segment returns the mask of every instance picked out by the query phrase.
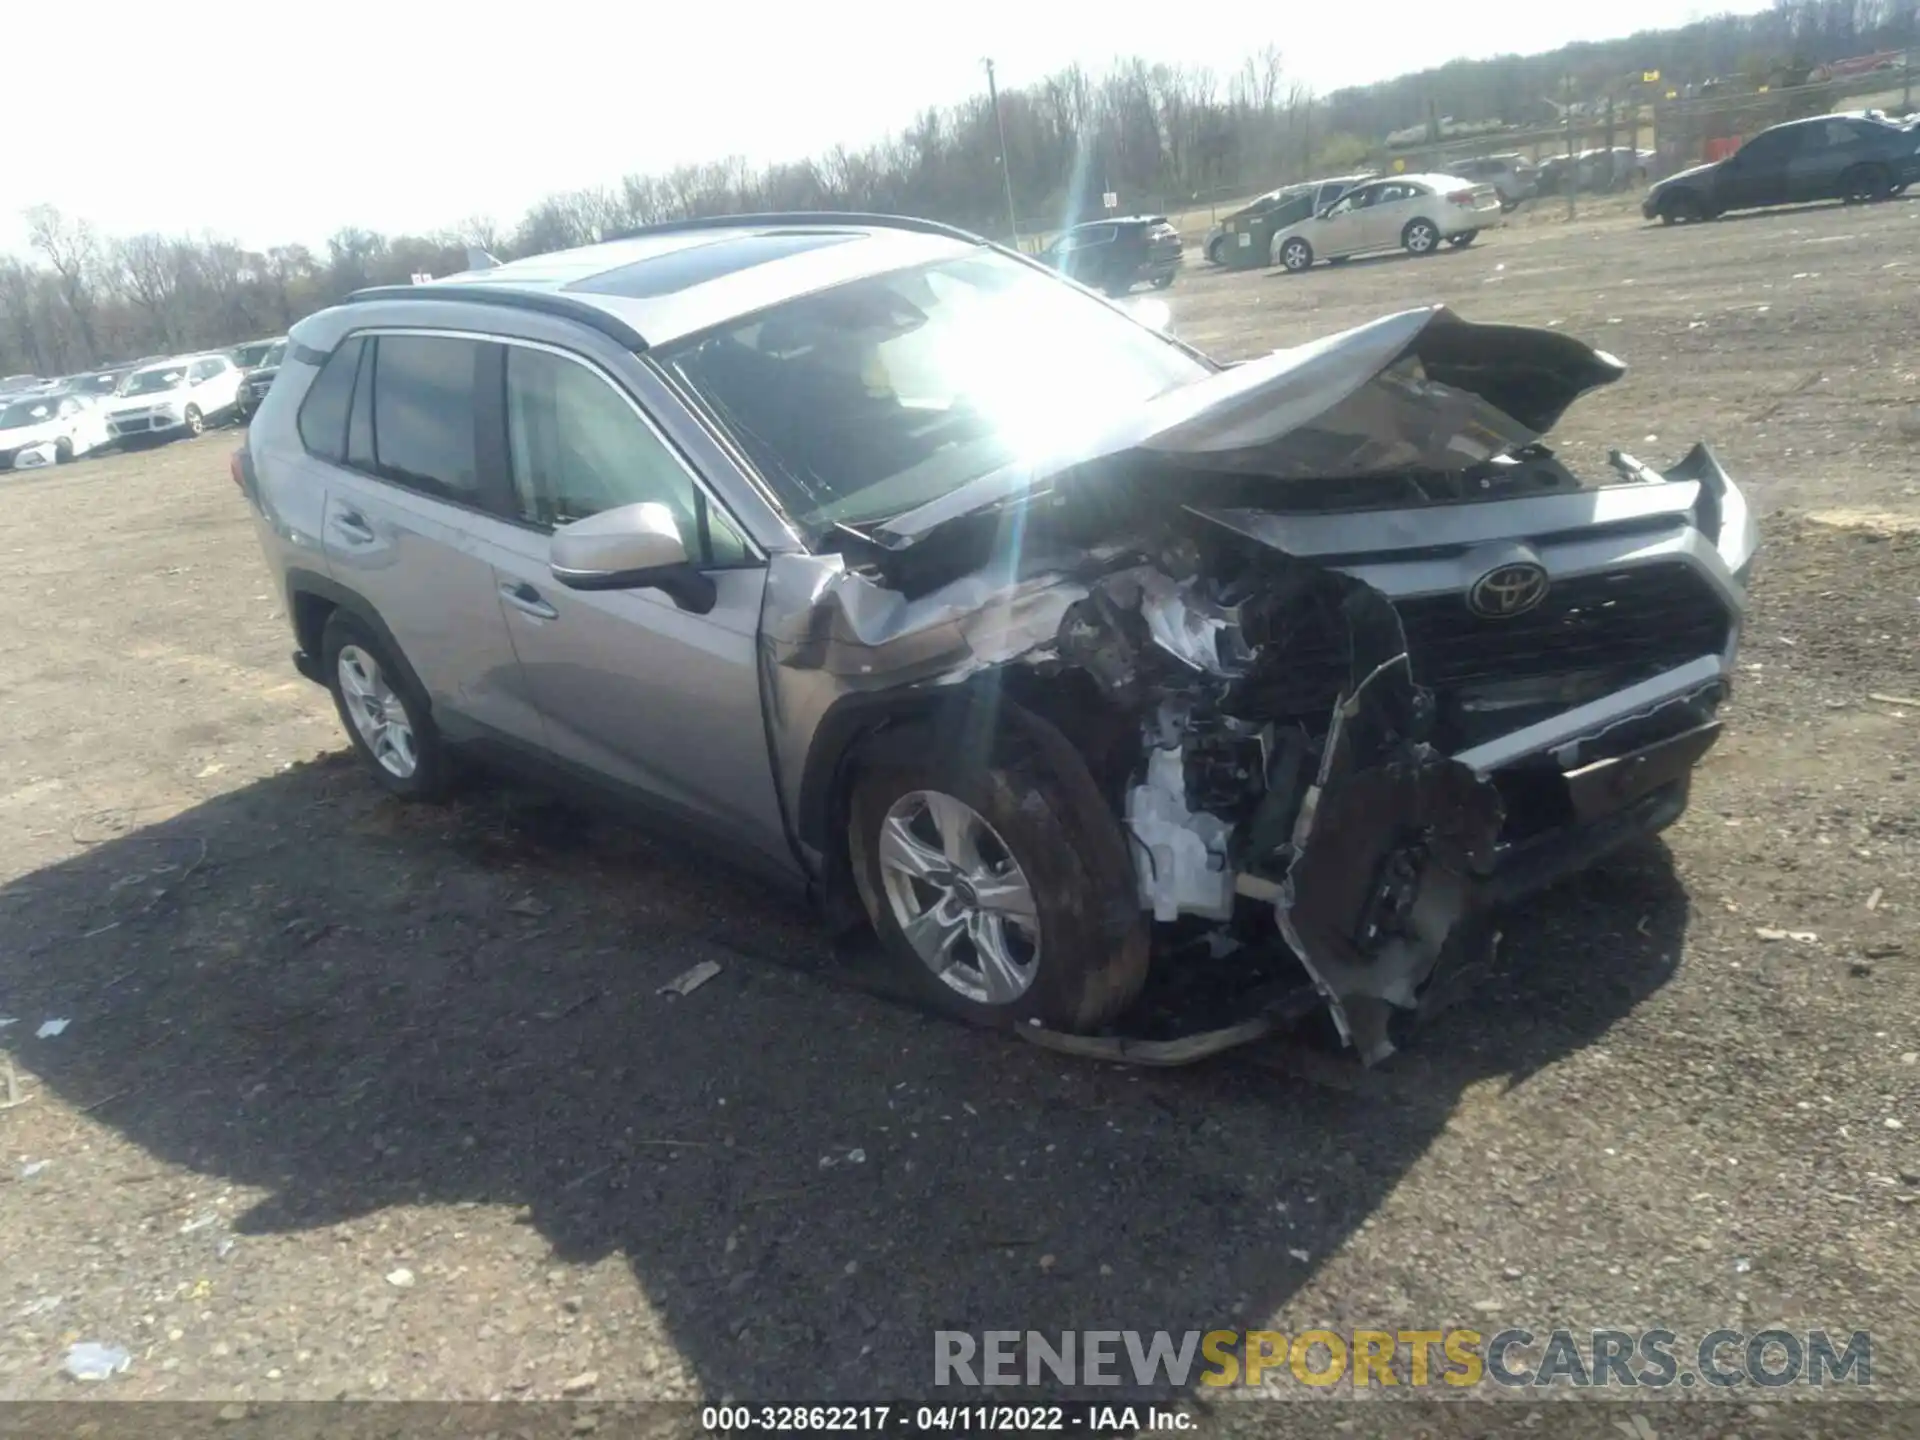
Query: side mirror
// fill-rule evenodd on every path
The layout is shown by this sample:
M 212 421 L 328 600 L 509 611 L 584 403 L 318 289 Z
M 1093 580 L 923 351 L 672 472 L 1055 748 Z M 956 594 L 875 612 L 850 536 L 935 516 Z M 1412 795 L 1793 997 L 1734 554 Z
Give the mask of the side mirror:
M 556 529 L 550 545 L 550 570 L 556 580 L 572 589 L 590 591 L 641 589 L 661 589 L 682 609 L 703 615 L 712 610 L 718 594 L 714 581 L 691 564 L 678 526 L 669 508 L 657 502 L 642 502 L 602 512 Z

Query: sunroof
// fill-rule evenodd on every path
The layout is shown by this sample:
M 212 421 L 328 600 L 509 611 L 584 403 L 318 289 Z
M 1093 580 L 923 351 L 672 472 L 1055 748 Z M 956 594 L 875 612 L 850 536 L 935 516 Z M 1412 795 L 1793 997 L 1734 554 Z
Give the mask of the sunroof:
M 860 238 L 862 232 L 843 230 L 810 230 L 740 234 L 640 260 L 567 285 L 562 289 L 641 299 L 664 296 L 759 265 L 811 250 Z

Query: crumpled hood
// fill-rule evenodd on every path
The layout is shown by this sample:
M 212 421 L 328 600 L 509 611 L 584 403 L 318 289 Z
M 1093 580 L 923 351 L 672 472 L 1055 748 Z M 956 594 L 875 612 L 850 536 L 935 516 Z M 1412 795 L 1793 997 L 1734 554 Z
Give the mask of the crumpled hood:
M 1404 312 L 1223 370 L 1150 401 L 1080 446 L 982 477 L 878 527 L 873 538 L 887 549 L 905 548 L 947 521 L 1019 498 L 1069 468 L 1130 450 L 1198 469 L 1285 481 L 1342 480 L 1407 472 L 1450 473 L 1469 469 L 1541 439 L 1580 395 L 1621 378 L 1626 368 L 1617 359 L 1555 329 L 1467 322 L 1442 305 Z

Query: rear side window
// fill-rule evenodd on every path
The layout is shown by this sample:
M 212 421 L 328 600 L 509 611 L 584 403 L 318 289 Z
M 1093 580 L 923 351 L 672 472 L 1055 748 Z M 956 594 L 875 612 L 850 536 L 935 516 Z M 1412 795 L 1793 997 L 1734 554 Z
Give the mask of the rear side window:
M 364 341 L 357 336 L 340 343 L 325 363 L 304 397 L 299 411 L 297 425 L 303 445 L 313 456 L 339 463 L 343 459 L 348 414 Z
M 372 377 L 372 433 L 376 474 L 430 494 L 467 504 L 481 503 L 476 444 L 475 375 L 484 342 L 450 337 L 387 335 L 377 340 Z

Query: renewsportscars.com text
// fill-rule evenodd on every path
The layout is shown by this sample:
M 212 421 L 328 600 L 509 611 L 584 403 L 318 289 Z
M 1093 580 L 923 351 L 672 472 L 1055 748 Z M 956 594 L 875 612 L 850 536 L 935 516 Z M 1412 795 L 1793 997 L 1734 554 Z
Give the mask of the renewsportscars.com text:
M 1837 1342 L 1827 1330 L 1713 1331 L 1690 1341 L 1667 1329 L 1535 1332 L 1518 1326 L 1494 1331 L 1447 1327 L 1421 1330 L 1200 1331 L 937 1331 L 934 1342 L 934 1385 L 979 1388 L 1038 1386 L 1229 1387 L 1296 1383 L 1310 1387 L 1466 1389 L 1488 1385 L 1511 1388 L 1692 1388 L 1872 1385 L 1872 1337 L 1856 1330 Z

